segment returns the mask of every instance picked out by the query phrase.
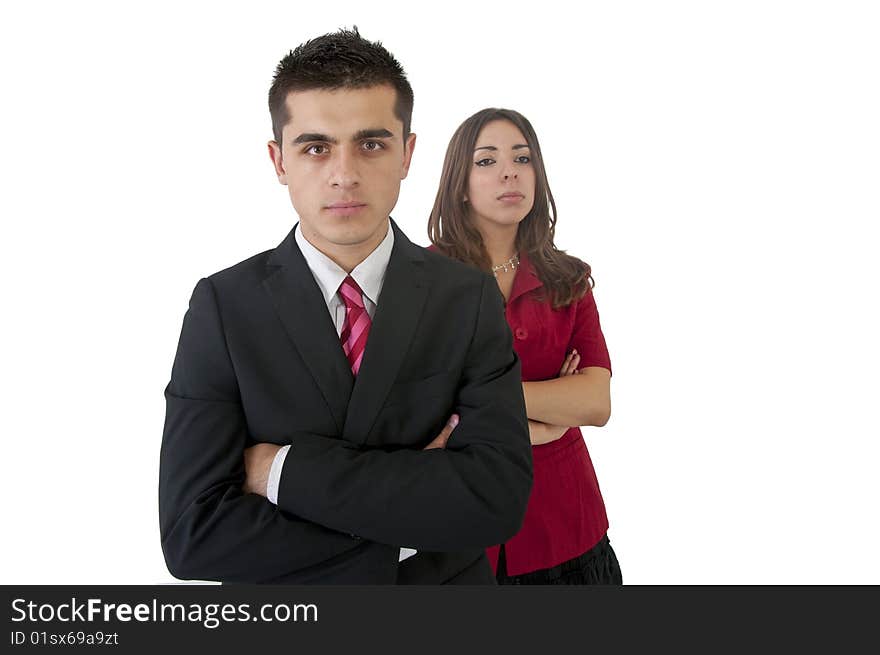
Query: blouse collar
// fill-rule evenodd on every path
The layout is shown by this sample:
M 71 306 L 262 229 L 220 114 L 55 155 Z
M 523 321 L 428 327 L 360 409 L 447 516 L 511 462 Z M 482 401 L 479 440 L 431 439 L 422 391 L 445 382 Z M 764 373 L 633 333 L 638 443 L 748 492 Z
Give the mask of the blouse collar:
M 518 297 L 543 286 L 530 259 L 524 251 L 519 254 L 520 263 L 516 270 L 515 277 L 508 301 L 508 305 Z

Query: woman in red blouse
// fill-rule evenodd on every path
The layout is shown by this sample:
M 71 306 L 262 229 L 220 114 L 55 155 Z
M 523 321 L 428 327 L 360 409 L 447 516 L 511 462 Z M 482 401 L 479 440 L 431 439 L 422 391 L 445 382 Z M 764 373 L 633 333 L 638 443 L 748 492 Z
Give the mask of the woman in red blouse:
M 506 316 L 514 338 L 514 347 L 521 361 L 524 394 L 533 448 L 534 484 L 521 531 L 506 543 L 487 550 L 499 584 L 622 584 L 621 570 L 607 537 L 608 520 L 597 480 L 579 425 L 604 426 L 610 415 L 610 361 L 593 296 L 590 265 L 557 249 L 553 242 L 557 211 L 547 180 L 537 136 L 528 120 L 516 111 L 491 108 L 476 113 L 459 126 L 449 144 L 435 203 L 429 219 L 429 234 L 434 250 L 494 273 L 506 302 Z

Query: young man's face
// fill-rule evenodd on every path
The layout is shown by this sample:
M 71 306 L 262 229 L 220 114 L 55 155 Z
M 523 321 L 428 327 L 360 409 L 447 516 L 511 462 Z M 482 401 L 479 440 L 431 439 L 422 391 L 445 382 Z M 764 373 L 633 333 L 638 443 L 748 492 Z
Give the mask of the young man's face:
M 279 181 L 287 186 L 292 203 L 300 219 L 301 230 L 311 243 L 328 254 L 365 249 L 367 255 L 385 236 L 388 216 L 398 200 L 401 180 L 407 175 L 415 142 L 414 133 L 404 143 L 402 122 L 394 115 L 396 92 L 389 84 L 360 89 L 293 91 L 287 97 L 289 121 L 283 128 L 281 145 L 270 141 L 270 152 Z

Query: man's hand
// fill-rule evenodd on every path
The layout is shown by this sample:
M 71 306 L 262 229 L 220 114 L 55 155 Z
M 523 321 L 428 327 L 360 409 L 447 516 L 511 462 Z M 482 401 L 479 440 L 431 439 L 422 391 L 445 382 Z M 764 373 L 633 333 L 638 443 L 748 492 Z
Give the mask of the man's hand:
M 267 491 L 268 479 L 272 464 L 277 453 L 281 446 L 269 443 L 258 443 L 244 450 L 244 458 L 246 474 L 246 479 L 242 489 L 247 493 L 253 493 L 266 497 Z M 452 432 L 458 424 L 459 416 L 454 413 L 441 431 L 424 449 L 444 448 Z
M 258 443 L 244 450 L 244 458 L 246 473 L 246 479 L 242 489 L 247 493 L 254 493 L 266 497 L 269 473 L 274 459 L 281 446 L 269 443 Z
M 444 427 L 441 431 L 424 449 L 445 448 L 449 437 L 459 422 L 459 415 L 453 414 L 449 419 Z

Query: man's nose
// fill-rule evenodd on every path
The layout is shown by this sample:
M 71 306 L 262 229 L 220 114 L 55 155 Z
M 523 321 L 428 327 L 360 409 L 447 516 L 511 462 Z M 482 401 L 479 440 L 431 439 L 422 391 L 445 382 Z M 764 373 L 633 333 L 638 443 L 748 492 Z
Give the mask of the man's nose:
M 350 188 L 359 184 L 359 172 L 356 157 L 344 149 L 337 150 L 336 156 L 333 160 L 329 181 L 334 188 Z

